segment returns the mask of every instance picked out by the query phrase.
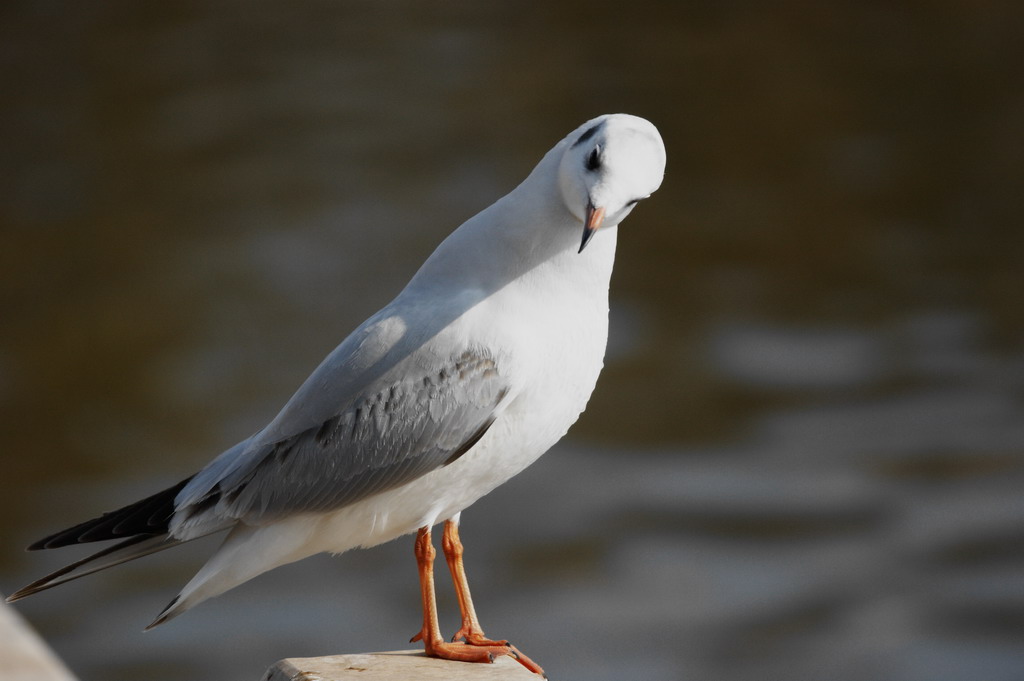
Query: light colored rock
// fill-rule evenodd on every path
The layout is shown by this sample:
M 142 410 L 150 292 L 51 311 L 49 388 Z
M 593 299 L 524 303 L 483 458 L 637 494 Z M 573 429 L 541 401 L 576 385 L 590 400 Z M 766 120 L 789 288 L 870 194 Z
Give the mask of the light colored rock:
M 532 673 L 509 656 L 498 657 L 493 664 L 468 663 L 443 660 L 426 657 L 421 650 L 400 651 L 341 655 L 308 658 L 291 658 L 282 660 L 271 666 L 261 681 L 347 681 L 356 679 L 364 681 L 538 681 L 541 677 Z
M 4 681 L 76 681 L 75 677 L 60 661 L 17 612 L 0 597 L 0 678 Z

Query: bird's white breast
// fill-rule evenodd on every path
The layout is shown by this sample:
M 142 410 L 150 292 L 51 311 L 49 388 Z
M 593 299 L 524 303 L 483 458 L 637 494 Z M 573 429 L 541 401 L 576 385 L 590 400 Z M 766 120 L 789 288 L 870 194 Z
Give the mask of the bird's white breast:
M 435 341 L 441 346 L 468 344 L 490 349 L 500 372 L 513 386 L 500 415 L 479 443 L 457 460 L 399 488 L 371 497 L 322 518 L 319 550 L 338 552 L 357 546 L 372 546 L 452 517 L 530 465 L 561 438 L 584 410 L 602 368 L 608 329 L 608 288 L 615 246 L 615 228 L 599 235 L 592 252 L 564 254 L 568 262 L 549 262 L 550 272 L 538 267 L 527 278 L 494 293 L 445 329 Z

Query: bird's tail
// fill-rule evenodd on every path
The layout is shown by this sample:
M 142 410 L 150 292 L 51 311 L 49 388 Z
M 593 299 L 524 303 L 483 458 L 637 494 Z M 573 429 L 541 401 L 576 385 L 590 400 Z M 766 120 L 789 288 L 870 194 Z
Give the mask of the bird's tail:
M 51 535 L 31 545 L 30 550 L 55 548 L 86 542 L 120 539 L 121 541 L 52 573 L 12 594 L 7 600 L 14 601 L 89 574 L 214 533 L 232 528 L 221 547 L 147 629 L 163 623 L 196 605 L 272 568 L 306 557 L 316 552 L 308 540 L 317 527 L 302 516 L 285 519 L 264 527 L 237 525 L 231 520 L 210 527 L 200 534 L 182 539 L 170 535 L 169 527 L 176 510 L 175 499 L 188 480 L 130 505 Z
M 151 629 L 170 620 L 206 600 L 221 594 L 271 569 L 308 557 L 324 549 L 311 540 L 318 530 L 318 524 L 305 516 L 293 516 L 265 526 L 236 525 L 228 533 L 219 549 L 210 557 L 206 563 L 146 629 Z

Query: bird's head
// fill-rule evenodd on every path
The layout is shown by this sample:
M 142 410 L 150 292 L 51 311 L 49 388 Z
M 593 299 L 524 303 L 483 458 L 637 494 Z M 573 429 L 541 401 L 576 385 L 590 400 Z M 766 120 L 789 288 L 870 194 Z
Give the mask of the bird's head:
M 600 227 L 616 225 L 627 216 L 637 202 L 650 196 L 661 185 L 666 161 L 666 152 L 658 129 L 645 119 L 625 114 L 612 114 L 599 117 L 583 125 L 569 137 L 559 168 L 559 185 L 566 208 L 584 225 L 580 253 Z

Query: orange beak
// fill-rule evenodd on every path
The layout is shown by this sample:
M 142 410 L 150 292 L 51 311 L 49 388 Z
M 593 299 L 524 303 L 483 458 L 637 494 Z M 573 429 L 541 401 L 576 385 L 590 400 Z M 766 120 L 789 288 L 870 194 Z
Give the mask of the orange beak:
M 604 207 L 599 207 L 595 208 L 592 203 L 588 203 L 585 218 L 584 230 L 580 247 L 578 252 L 581 253 L 603 222 L 605 211 Z

